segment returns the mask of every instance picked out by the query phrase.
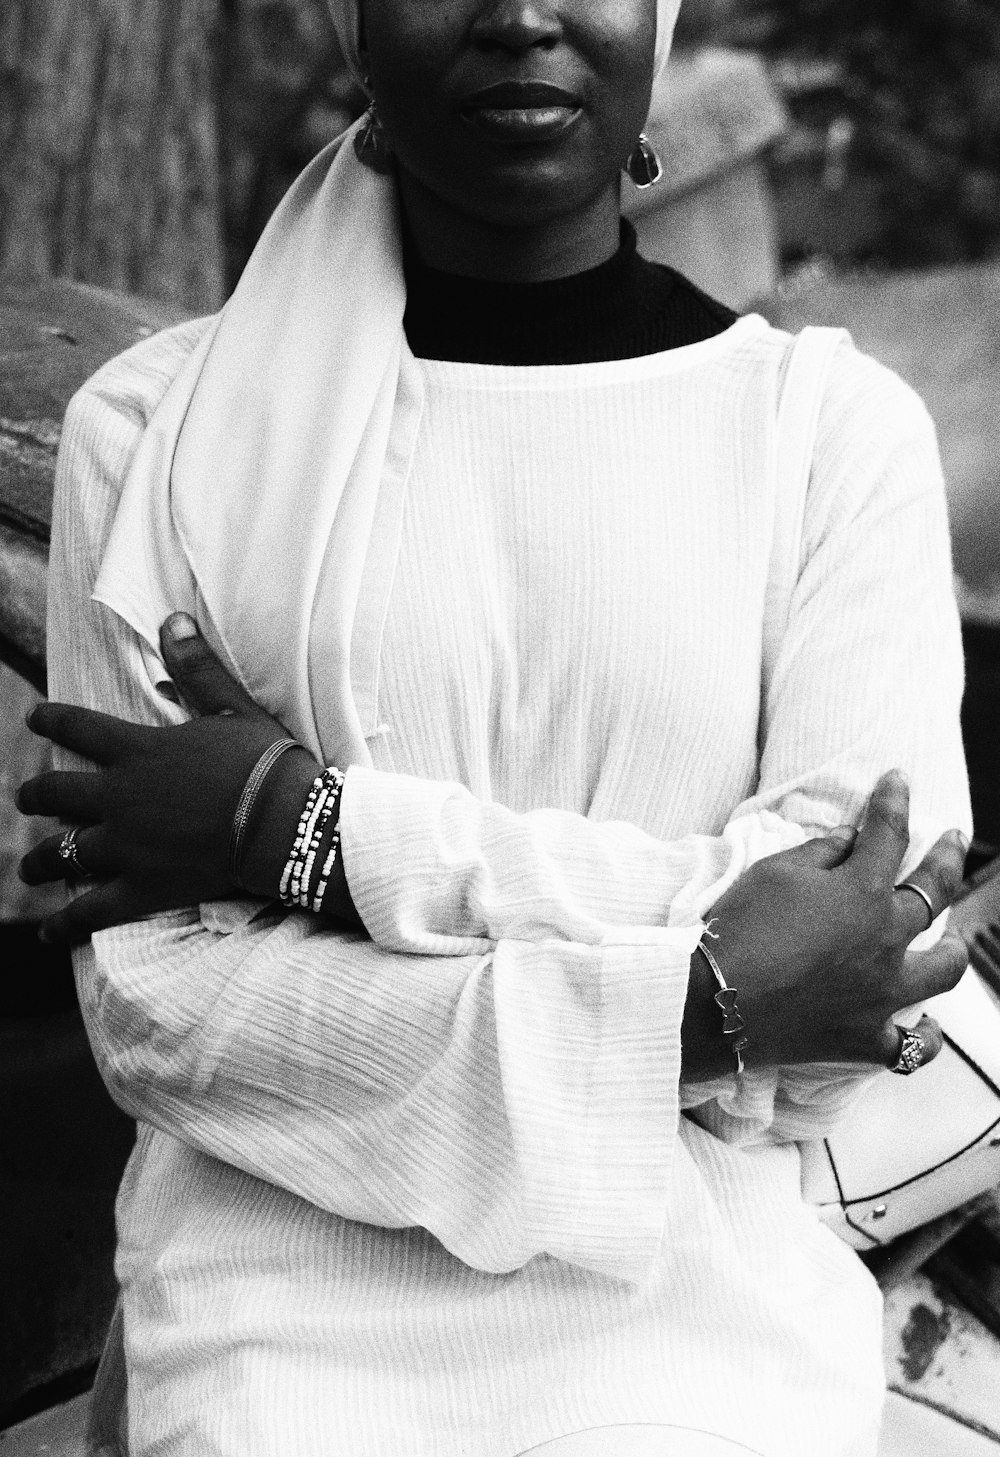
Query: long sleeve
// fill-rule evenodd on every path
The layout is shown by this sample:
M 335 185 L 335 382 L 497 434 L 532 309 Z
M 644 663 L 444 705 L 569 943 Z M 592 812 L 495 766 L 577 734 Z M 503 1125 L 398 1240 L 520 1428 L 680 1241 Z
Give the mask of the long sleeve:
M 488 948 L 502 940 L 537 942 L 552 938 L 583 943 L 613 943 L 624 929 L 691 926 L 743 870 L 760 858 L 802 842 L 802 830 L 767 809 L 736 818 L 722 835 L 692 835 L 663 841 L 625 822 L 598 822 L 572 812 L 548 809 L 520 813 L 477 798 L 461 785 L 354 767 L 347 772 L 340 817 L 345 863 L 355 904 L 372 938 L 385 948 L 419 954 L 451 955 Z
M 919 398 L 883 366 L 843 348 L 820 421 L 803 533 L 801 564 L 783 640 L 763 708 L 763 746 L 759 789 L 735 809 L 736 816 L 773 810 L 814 834 L 835 820 L 857 823 L 875 776 L 896 765 L 907 773 L 911 784 L 910 844 L 898 878 L 906 877 L 942 832 L 956 826 L 972 837 L 972 822 L 960 724 L 963 665 L 959 620 L 954 597 L 945 494 L 934 426 Z M 758 1076 L 719 1089 L 697 1116 L 718 1136 L 741 1144 L 772 1137 L 797 1141 L 824 1135 L 871 1076 L 848 1066 L 783 1068 L 771 1083 Z M 911 944 L 917 951 L 941 936 L 946 916 Z M 701 1098 L 698 1089 L 690 1089 L 688 1102 Z
M 460 785 L 356 768 L 348 771 L 341 811 L 342 840 L 352 895 L 374 940 L 396 949 L 439 953 L 506 937 L 592 939 L 609 925 L 669 925 L 704 913 L 733 877 L 726 872 L 839 824 L 858 822 L 875 779 L 889 767 L 903 767 L 912 782 L 911 846 L 903 867 L 911 870 L 936 836 L 953 824 L 970 829 L 958 710 L 962 691 L 962 655 L 951 578 L 945 503 L 933 426 L 919 399 L 890 372 L 844 346 L 821 419 L 803 534 L 799 575 L 761 718 L 761 759 L 755 792 L 731 810 L 727 837 L 691 835 L 680 841 L 661 840 L 632 826 L 550 809 L 517 814 L 471 794 Z

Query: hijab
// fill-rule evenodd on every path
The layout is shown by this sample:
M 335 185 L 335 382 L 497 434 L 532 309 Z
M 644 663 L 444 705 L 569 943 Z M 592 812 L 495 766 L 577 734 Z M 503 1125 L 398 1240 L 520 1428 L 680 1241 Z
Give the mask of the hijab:
M 135 629 L 153 682 L 168 677 L 159 658 L 159 626 L 174 610 L 191 613 L 257 703 L 278 716 L 296 738 L 327 763 L 369 765 L 375 704 L 352 684 L 352 653 L 358 658 L 356 610 L 380 490 L 404 489 L 422 412 L 422 374 L 407 346 L 403 329 L 405 298 L 400 221 L 395 181 L 360 164 L 352 144 L 361 120 L 310 162 L 277 208 L 226 307 L 210 321 L 145 428 L 128 474 L 93 595 Z M 331 569 L 324 575 L 324 677 L 338 699 L 322 716 L 337 729 L 321 743 L 310 691 L 309 636 L 316 591 L 329 552 Z M 346 61 L 360 82 L 359 0 L 327 0 Z M 656 75 L 665 67 L 680 0 L 657 0 Z

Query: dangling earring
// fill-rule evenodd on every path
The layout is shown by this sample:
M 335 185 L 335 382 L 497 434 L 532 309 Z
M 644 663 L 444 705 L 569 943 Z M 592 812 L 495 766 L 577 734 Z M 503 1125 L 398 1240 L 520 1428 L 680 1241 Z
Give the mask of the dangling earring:
M 392 169 L 391 153 L 383 126 L 377 112 L 375 100 L 371 99 L 363 118 L 363 124 L 354 137 L 354 147 L 357 158 L 365 166 L 382 175 L 388 174 Z M 366 76 L 363 83 L 366 91 L 371 93 L 370 78 Z
M 643 190 L 656 184 L 663 177 L 663 170 L 658 156 L 646 134 L 641 132 L 636 145 L 626 161 L 625 170 L 637 189 Z

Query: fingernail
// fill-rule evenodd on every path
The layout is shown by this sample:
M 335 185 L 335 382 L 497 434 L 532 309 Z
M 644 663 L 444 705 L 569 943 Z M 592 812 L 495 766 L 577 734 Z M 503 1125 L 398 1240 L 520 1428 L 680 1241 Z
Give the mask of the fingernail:
M 38 941 L 46 945 L 52 944 L 52 939 L 48 931 L 44 925 L 38 927 L 37 936 Z
M 829 837 L 847 843 L 851 842 L 856 838 L 857 832 L 855 827 L 848 825 L 840 825 L 829 831 Z
M 910 787 L 910 778 L 908 774 L 900 768 L 896 767 L 890 771 L 891 777 L 895 779 L 902 787 L 908 790 Z
M 951 830 L 950 835 L 953 840 L 959 847 L 963 855 L 967 854 L 970 846 L 970 841 L 967 835 L 958 828 Z
M 198 636 L 198 628 L 194 619 L 185 613 L 176 613 L 167 618 L 166 627 L 168 635 L 175 641 L 182 641 Z

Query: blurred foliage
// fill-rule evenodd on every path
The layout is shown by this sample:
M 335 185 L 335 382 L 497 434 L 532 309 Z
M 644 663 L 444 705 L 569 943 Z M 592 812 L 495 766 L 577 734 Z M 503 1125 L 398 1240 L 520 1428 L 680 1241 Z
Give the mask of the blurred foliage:
M 725 39 L 761 49 L 770 57 L 799 127 L 779 163 L 793 164 L 812 150 L 827 190 L 844 190 L 846 203 L 861 194 L 880 214 L 868 237 L 859 233 L 859 252 L 904 265 L 978 258 L 1000 253 L 1000 0 L 749 0 L 731 12 L 724 26 Z

